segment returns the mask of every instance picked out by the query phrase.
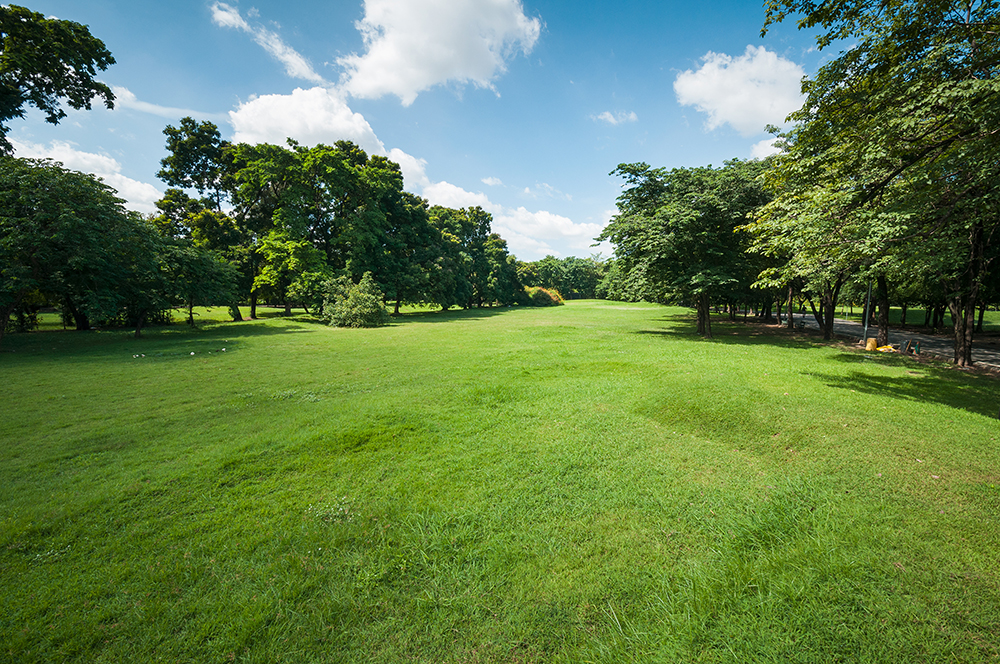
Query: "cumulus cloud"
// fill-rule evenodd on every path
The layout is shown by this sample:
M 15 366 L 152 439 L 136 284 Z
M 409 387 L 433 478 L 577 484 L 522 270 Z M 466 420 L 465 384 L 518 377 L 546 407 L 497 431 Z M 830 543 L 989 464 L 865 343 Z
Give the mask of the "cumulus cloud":
M 363 116 L 351 110 L 341 97 L 334 92 L 322 87 L 308 89 L 296 88 L 290 95 L 275 94 L 259 96 L 240 104 L 236 110 L 229 112 L 230 121 L 235 131 L 233 142 L 284 144 L 286 139 L 290 137 L 305 145 L 332 144 L 338 140 L 350 140 L 372 154 L 386 154 L 384 146 Z
M 484 184 L 490 186 L 499 186 L 503 184 L 499 178 L 492 177 L 488 177 L 481 180 Z
M 780 153 L 782 151 L 775 145 L 782 139 L 774 138 L 768 138 L 754 144 L 751 149 L 751 159 L 755 159 L 762 160 L 769 156 Z
M 442 180 L 423 187 L 422 194 L 431 204 L 455 208 L 479 206 L 493 216 L 492 229 L 507 241 L 511 252 L 523 260 L 539 259 L 549 254 L 560 256 L 564 253 L 561 248 L 568 247 L 577 255 L 588 255 L 593 252 L 593 240 L 607 223 L 576 223 L 567 217 L 543 210 L 531 211 L 524 207 L 509 208 L 491 201 L 487 195 L 481 192 L 472 192 Z
M 285 67 L 286 72 L 290 77 L 297 78 L 320 84 L 326 84 L 325 79 L 314 70 L 308 60 L 284 42 L 278 34 L 263 27 L 251 25 L 239 12 L 237 8 L 221 2 L 216 2 L 211 6 L 212 18 L 217 26 L 240 30 L 249 34 L 255 42 Z
M 519 0 L 364 0 L 365 15 L 356 25 L 362 35 L 366 50 L 362 55 L 353 54 L 337 59 L 345 70 L 341 82 L 343 89 L 359 98 L 376 98 L 389 94 L 398 96 L 405 106 L 411 105 L 420 92 L 445 82 L 470 83 L 482 88 L 491 88 L 495 78 L 506 70 L 506 60 L 519 52 L 530 53 L 541 33 L 540 19 L 527 17 Z
M 621 111 L 614 113 L 606 111 L 598 115 L 591 116 L 593 120 L 605 122 L 614 126 L 628 122 L 635 122 L 639 119 L 634 111 L 629 112 Z
M 156 211 L 154 202 L 162 197 L 162 192 L 152 185 L 122 175 L 120 162 L 107 155 L 80 151 L 71 144 L 63 141 L 54 141 L 46 145 L 10 139 L 18 157 L 37 158 L 48 158 L 62 163 L 65 168 L 92 174 L 99 177 L 118 192 L 118 196 L 126 201 L 126 207 L 139 212 L 147 213 Z
M 115 103 L 116 109 L 131 109 L 170 119 L 188 116 L 212 119 L 224 119 L 226 115 L 218 113 L 208 113 L 187 109 L 162 106 L 140 100 L 129 89 L 118 86 L 112 86 L 112 90 L 115 96 Z
M 679 104 L 692 106 L 707 114 L 706 128 L 712 130 L 728 123 L 745 137 L 762 132 L 767 124 L 781 125 L 788 114 L 802 105 L 804 99 L 800 89 L 800 80 L 806 74 L 801 66 L 761 47 L 749 45 L 743 55 L 735 57 L 710 51 L 702 58 L 703 64 L 698 70 L 681 72 L 673 83 Z

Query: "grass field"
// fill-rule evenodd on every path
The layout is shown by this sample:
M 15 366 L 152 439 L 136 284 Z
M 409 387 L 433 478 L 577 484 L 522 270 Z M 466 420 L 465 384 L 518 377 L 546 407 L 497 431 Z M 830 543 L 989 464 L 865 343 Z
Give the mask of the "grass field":
M 328 329 L 303 316 L 230 324 L 212 322 L 147 330 L 139 341 L 122 332 L 41 332 L 6 336 L 0 357 L 3 404 L 0 426 L 0 660 L 15 662 L 979 662 L 1000 660 L 1000 423 L 1000 382 L 996 378 L 820 342 L 812 335 L 761 334 L 760 328 L 714 321 L 715 341 L 699 340 L 689 311 L 642 304 L 576 301 L 559 308 L 411 313 L 384 329 Z

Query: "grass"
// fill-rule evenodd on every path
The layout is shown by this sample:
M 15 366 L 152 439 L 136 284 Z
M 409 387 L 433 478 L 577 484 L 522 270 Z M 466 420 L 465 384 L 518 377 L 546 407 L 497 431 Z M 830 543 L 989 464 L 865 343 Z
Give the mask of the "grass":
M 10 661 L 469 662 L 979 662 L 1000 659 L 1000 526 L 1000 452 L 997 422 L 1000 388 L 995 378 L 819 342 L 810 334 L 778 335 L 717 319 L 711 343 L 695 337 L 689 311 L 652 305 L 575 300 L 560 308 L 409 313 L 385 329 L 343 330 L 318 326 L 306 315 L 224 325 L 225 311 L 205 312 L 200 326 L 151 329 L 138 341 L 124 331 L 44 332 L 7 336 L 0 357 L 5 404 L 0 424 L 0 657 Z

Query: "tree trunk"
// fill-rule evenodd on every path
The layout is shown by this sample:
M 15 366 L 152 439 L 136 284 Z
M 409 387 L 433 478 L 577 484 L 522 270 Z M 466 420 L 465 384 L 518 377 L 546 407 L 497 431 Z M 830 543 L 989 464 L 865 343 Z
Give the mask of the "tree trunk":
M 824 293 L 823 309 L 824 319 L 823 331 L 824 335 L 824 340 L 832 340 L 833 335 L 837 296 L 837 292 L 828 291 Z
M 137 320 L 134 334 L 134 338 L 139 339 L 141 330 L 146 314 L 144 310 L 137 315 Z
M 284 315 L 286 316 L 290 316 L 292 312 L 291 309 L 291 303 L 286 300 L 284 303 Z
M 257 320 L 257 315 L 256 311 L 257 307 L 257 296 L 255 293 L 251 293 L 250 298 L 250 316 L 251 320 Z
M 707 292 L 702 294 L 701 298 L 703 303 L 702 309 L 704 313 L 704 322 L 703 329 L 704 331 L 703 336 L 708 339 L 712 338 L 709 294 Z
M 233 302 L 229 307 L 229 311 L 234 323 L 235 322 L 242 322 L 243 318 L 240 310 L 238 302 Z
M 960 367 L 973 366 L 971 354 L 976 310 L 974 300 L 970 302 L 967 294 L 960 294 L 949 299 L 948 306 L 953 319 L 955 344 L 954 353 L 954 363 Z
M 880 275 L 876 278 L 877 288 L 878 310 L 878 321 L 877 344 L 879 347 L 888 345 L 889 341 L 889 308 L 888 289 L 887 282 L 884 275 Z
M 927 306 L 925 312 L 925 319 L 923 325 L 924 329 L 925 328 L 929 327 L 932 319 L 933 308 L 931 306 Z
M 793 299 L 794 293 L 793 286 L 789 283 L 788 292 L 788 313 L 786 327 L 790 330 L 794 329 L 794 304 Z
M 764 316 L 764 323 L 774 323 L 773 310 L 773 300 L 768 298 L 766 305 Z
M 979 307 L 978 319 L 975 330 L 976 332 L 981 333 L 983 332 L 984 318 L 987 306 L 986 303 L 981 303 Z
M 907 317 L 908 304 L 904 302 L 901 305 L 901 317 L 900 326 L 905 328 Z
M 817 323 L 821 330 L 822 330 L 825 324 L 825 320 L 823 314 L 823 305 L 821 299 L 820 308 L 818 312 L 811 298 L 809 298 L 808 301 L 811 310 Z
M 395 316 L 399 316 L 400 314 L 400 299 L 398 296 L 395 301 L 394 310 L 392 315 Z
M 74 320 L 77 331 L 83 331 L 90 330 L 91 328 L 88 316 L 83 312 L 78 310 L 73 303 L 71 299 L 67 297 L 66 302 L 67 308 Z
M 193 299 L 188 304 L 188 324 L 193 327 L 195 324 L 193 314 Z

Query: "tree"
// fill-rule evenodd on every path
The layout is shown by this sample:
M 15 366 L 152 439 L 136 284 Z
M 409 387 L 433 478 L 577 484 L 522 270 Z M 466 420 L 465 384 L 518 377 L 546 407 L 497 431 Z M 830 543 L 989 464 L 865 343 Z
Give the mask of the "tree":
M 167 148 L 170 154 L 161 160 L 162 169 L 156 175 L 171 187 L 194 188 L 203 197 L 208 190 L 214 196 L 208 199 L 216 210 L 221 210 L 223 193 L 226 187 L 227 167 L 232 162 L 228 157 L 229 142 L 222 141 L 220 132 L 215 124 L 207 121 L 199 123 L 189 116 L 181 119 L 179 128 L 168 125 L 162 132 L 167 136 Z
M 126 299 L 126 287 L 134 274 L 135 260 L 155 260 L 155 255 L 137 255 L 136 248 L 145 245 L 143 221 L 136 214 L 127 212 L 112 190 L 93 176 L 64 169 L 59 163 L 0 156 L 0 318 L 4 323 L 24 298 L 34 291 L 41 291 L 62 304 L 75 320 L 78 331 L 90 329 L 92 320 L 114 317 Z
M 817 3 L 807 0 L 769 0 L 765 28 L 798 13 L 800 28 L 822 27 L 817 42 L 821 49 L 841 40 L 850 40 L 853 47 L 823 66 L 813 78 L 802 83 L 808 101 L 790 118 L 798 123 L 787 136 L 787 153 L 779 157 L 778 197 L 793 198 L 815 189 L 838 195 L 836 203 L 825 211 L 832 221 L 855 225 L 862 219 L 867 224 L 865 262 L 873 262 L 886 254 L 923 257 L 934 247 L 936 259 L 914 262 L 932 267 L 947 290 L 948 304 L 955 322 L 955 364 L 970 365 L 974 317 L 980 293 L 992 267 L 1000 222 L 1000 162 L 995 158 L 1000 150 L 1000 29 L 1000 4 L 993 0 L 886 0 L 876 3 L 851 0 Z M 831 245 L 839 235 L 831 234 L 824 242 Z M 788 217 L 789 225 L 809 221 Z M 848 232 L 843 242 L 859 241 Z
M 698 168 L 654 169 L 643 163 L 620 165 L 612 174 L 622 175 L 631 186 L 618 198 L 619 212 L 597 239 L 614 242 L 616 257 L 628 271 L 642 269 L 645 277 L 667 291 L 696 304 L 698 333 L 711 338 L 710 307 L 713 296 L 738 283 L 745 273 L 741 266 L 746 260 L 747 237 L 740 229 L 748 214 L 769 200 L 757 177 L 765 167 L 762 162 L 731 160 L 721 168 L 703 167 Z
M 100 97 L 109 109 L 113 108 L 114 96 L 110 88 L 94 78 L 98 70 L 104 70 L 116 62 L 102 41 L 92 36 L 86 26 L 71 21 L 46 18 L 41 14 L 16 5 L 0 6 L 0 153 L 11 155 L 14 149 L 7 139 L 9 119 L 24 117 L 26 105 L 34 106 L 44 113 L 48 122 L 56 124 L 67 115 L 59 103 L 62 98 L 74 109 L 91 109 L 93 100 Z

